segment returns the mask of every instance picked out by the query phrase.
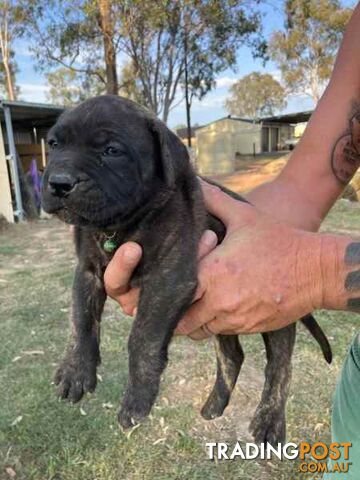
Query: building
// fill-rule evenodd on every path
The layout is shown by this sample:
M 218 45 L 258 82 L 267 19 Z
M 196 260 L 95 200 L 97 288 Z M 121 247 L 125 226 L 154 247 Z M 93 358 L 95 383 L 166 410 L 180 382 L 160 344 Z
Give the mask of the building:
M 197 147 L 196 158 L 197 171 L 202 174 L 228 174 L 235 171 L 237 161 L 250 155 L 255 156 L 261 154 L 288 150 L 288 141 L 295 136 L 295 125 L 309 121 L 312 111 L 291 114 L 268 117 L 257 120 L 253 120 L 231 116 L 220 119 L 196 130 L 196 143 Z
M 186 146 L 188 146 L 188 131 L 187 127 L 183 127 L 185 128 L 179 128 L 174 131 L 177 135 Z M 191 127 L 191 147 L 196 150 L 196 145 L 197 141 L 196 132 L 199 128 L 202 128 L 199 126 L 195 126 Z
M 20 178 L 22 173 L 28 170 L 31 160 L 35 158 L 40 171 L 46 167 L 47 149 L 45 141 L 48 131 L 64 109 L 58 106 L 18 101 L 10 101 L 0 100 L 0 120 L 1 124 L 0 133 L 0 213 L 10 222 L 24 217 Z

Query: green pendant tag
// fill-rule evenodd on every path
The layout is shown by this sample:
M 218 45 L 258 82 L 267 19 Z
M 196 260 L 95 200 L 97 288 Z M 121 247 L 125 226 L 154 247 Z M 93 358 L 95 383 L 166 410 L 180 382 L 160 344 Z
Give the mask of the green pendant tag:
M 117 247 L 117 243 L 110 239 L 109 239 L 104 242 L 103 247 L 104 251 L 108 253 L 112 253 Z

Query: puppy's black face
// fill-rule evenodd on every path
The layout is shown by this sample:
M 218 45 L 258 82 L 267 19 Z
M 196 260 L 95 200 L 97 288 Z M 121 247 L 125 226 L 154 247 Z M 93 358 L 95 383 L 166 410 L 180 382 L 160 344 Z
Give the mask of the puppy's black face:
M 166 181 L 162 166 L 161 151 L 153 128 L 157 121 L 134 103 L 116 96 L 101 96 L 86 101 L 75 108 L 63 114 L 49 133 L 48 140 L 50 148 L 49 163 L 44 173 L 42 191 L 42 204 L 45 212 L 57 214 L 65 222 L 79 225 L 106 228 L 120 223 L 129 217 L 146 202 L 160 182 Z

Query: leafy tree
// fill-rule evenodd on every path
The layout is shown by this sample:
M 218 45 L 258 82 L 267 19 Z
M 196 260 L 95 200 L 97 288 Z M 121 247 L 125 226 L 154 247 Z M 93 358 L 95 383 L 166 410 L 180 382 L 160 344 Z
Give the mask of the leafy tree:
M 273 115 L 276 110 L 283 110 L 286 106 L 286 94 L 285 90 L 278 81 L 273 78 L 270 74 L 262 74 L 258 72 L 252 72 L 239 80 L 230 87 L 230 97 L 226 100 L 225 105 L 230 114 L 248 117 L 254 119 L 268 115 Z
M 37 60 L 40 69 L 47 71 L 51 68 L 64 67 L 81 76 L 94 77 L 96 82 L 101 81 L 107 93 L 118 94 L 116 59 L 118 51 L 119 29 L 116 12 L 116 2 L 109 0 L 76 0 L 71 2 L 64 0 L 34 0 L 27 3 L 27 14 L 26 21 L 28 34 L 32 42 L 32 50 Z
M 85 75 L 80 75 L 73 70 L 63 67 L 62 67 L 48 74 L 47 75 L 47 81 L 50 88 L 46 95 L 47 98 L 51 103 L 66 106 L 70 106 L 79 103 L 87 98 L 105 93 L 105 88 L 103 83 L 96 78 L 88 77 Z
M 214 87 L 216 74 L 236 64 L 236 51 L 240 44 L 248 43 L 257 54 L 264 54 L 265 46 L 259 34 L 261 29 L 260 16 L 249 5 L 257 5 L 257 1 L 249 2 L 246 8 L 242 0 L 215 0 L 211 2 L 204 0 L 163 0 L 156 2 L 145 0 L 134 0 L 130 2 L 123 2 L 122 15 L 122 37 L 119 42 L 124 52 L 131 58 L 138 78 L 141 83 L 146 105 L 166 122 L 170 111 L 179 102 L 177 95 L 180 89 L 187 90 L 187 105 L 189 111 L 193 97 L 202 98 Z
M 270 56 L 277 64 L 281 71 L 283 81 L 289 92 L 309 95 L 316 103 L 319 99 L 325 83 L 330 77 L 336 53 L 346 24 L 352 12 L 351 8 L 342 8 L 339 0 L 286 0 L 285 5 L 286 22 L 284 30 L 274 32 L 271 37 L 269 47 Z
M 258 0 L 251 0 L 245 5 L 243 0 L 162 0 L 155 2 L 148 0 L 76 0 L 72 2 L 61 0 L 30 0 L 28 8 L 27 22 L 29 35 L 33 40 L 33 48 L 39 67 L 46 71 L 50 68 L 66 67 L 80 75 L 95 77 L 104 84 L 108 93 L 119 93 L 116 60 L 120 53 L 128 59 L 130 65 L 121 74 L 128 77 L 130 72 L 131 81 L 120 82 L 121 91 L 125 91 L 125 83 L 132 91 L 126 93 L 143 103 L 166 122 L 171 108 L 180 100 L 178 92 L 187 85 L 189 107 L 194 96 L 201 98 L 213 87 L 216 74 L 226 68 L 235 64 L 237 47 L 245 42 L 257 52 L 264 53 L 264 43 L 258 35 L 261 29 L 260 15 L 254 11 L 251 5 L 257 5 Z M 187 66 L 187 82 L 185 82 L 185 62 Z
M 19 90 L 16 86 L 16 78 L 17 66 L 13 46 L 14 39 L 21 37 L 23 33 L 24 10 L 19 2 L 15 0 L 2 0 L 0 3 L 0 76 L 1 82 L 4 86 L 3 88 L 9 100 L 16 100 Z
M 106 93 L 105 86 L 103 82 L 96 76 L 86 75 L 64 67 L 60 68 L 47 74 L 47 79 L 49 90 L 46 94 L 47 99 L 54 104 L 69 106 L 76 104 L 88 98 Z M 132 67 L 129 63 L 124 65 L 120 73 L 120 83 L 118 89 L 118 93 L 123 96 L 131 99 L 139 103 L 143 103 L 143 98 L 138 86 L 137 81 Z
M 122 66 L 122 69 L 120 73 L 119 86 L 119 94 L 136 102 L 140 104 L 146 105 L 146 100 L 145 100 L 141 83 L 137 75 L 135 67 L 131 61 Z

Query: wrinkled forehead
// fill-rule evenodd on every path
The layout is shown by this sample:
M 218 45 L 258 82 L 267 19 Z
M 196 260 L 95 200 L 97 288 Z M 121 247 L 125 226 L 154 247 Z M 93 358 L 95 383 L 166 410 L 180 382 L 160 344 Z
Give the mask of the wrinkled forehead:
M 124 103 L 119 99 L 119 101 L 107 101 L 102 98 L 97 98 L 83 103 L 77 107 L 64 113 L 59 119 L 49 133 L 49 138 L 54 137 L 60 142 L 69 145 L 80 145 L 92 147 L 100 147 L 112 141 L 116 141 L 125 144 L 129 144 L 137 150 L 149 149 L 153 139 L 149 127 L 150 117 L 140 109 L 137 109 L 135 105 Z

